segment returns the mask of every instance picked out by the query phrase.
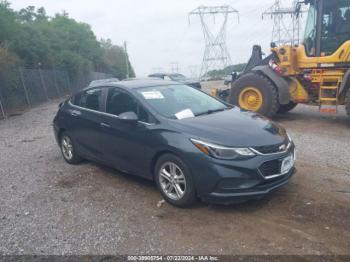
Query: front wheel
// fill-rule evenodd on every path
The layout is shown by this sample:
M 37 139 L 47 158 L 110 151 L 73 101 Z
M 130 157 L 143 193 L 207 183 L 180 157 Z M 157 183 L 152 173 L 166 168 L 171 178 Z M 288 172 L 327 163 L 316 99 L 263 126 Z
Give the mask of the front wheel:
M 155 172 L 156 172 L 155 177 L 156 183 L 162 195 L 167 202 L 175 206 L 180 207 L 184 207 L 192 205 L 196 202 L 196 196 L 194 183 L 188 167 L 181 159 L 174 155 L 166 154 L 159 158 L 156 165 Z
M 279 108 L 278 95 L 277 89 L 271 81 L 266 77 L 260 74 L 256 73 L 247 73 L 239 78 L 233 85 L 230 96 L 230 103 L 238 106 L 243 109 L 255 112 L 257 112 L 269 117 L 273 117 L 277 112 Z

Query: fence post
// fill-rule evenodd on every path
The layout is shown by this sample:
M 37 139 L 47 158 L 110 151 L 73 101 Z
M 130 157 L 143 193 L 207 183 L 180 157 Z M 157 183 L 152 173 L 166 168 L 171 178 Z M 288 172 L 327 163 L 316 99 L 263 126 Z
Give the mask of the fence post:
M 7 117 L 5 113 L 2 101 L 2 97 L 0 94 L 0 108 L 3 118 L 6 119 Z
M 73 91 L 71 87 L 71 84 L 68 73 L 65 71 L 64 70 L 65 73 L 67 86 L 72 96 L 73 92 Z
M 45 94 L 46 100 L 49 100 L 46 87 L 43 77 L 41 68 L 39 66 L 39 74 L 41 81 L 43 89 Z
M 59 88 L 57 82 L 56 70 L 53 69 L 54 79 L 55 86 L 58 97 L 60 97 L 61 96 Z
M 21 68 L 19 68 L 20 77 L 21 79 L 22 85 L 24 89 L 25 94 L 27 103 L 28 103 L 28 106 L 31 107 L 31 105 L 29 97 L 28 91 L 26 87 L 24 79 L 23 72 Z

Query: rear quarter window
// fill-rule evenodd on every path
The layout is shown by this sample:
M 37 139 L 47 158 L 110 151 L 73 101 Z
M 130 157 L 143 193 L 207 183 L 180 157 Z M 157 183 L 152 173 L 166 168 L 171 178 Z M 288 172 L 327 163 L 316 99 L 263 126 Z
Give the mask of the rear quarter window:
M 94 88 L 96 89 L 90 89 L 82 92 L 74 96 L 71 101 L 75 105 L 80 107 L 89 109 L 97 111 L 102 111 L 102 89 L 98 88 Z

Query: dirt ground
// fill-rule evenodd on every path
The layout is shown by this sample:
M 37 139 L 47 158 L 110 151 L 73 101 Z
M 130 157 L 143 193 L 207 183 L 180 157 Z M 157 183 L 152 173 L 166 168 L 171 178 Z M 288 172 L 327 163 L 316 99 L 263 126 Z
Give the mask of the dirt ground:
M 293 177 L 289 184 L 263 200 L 230 206 L 219 206 L 200 203 L 191 209 L 178 209 L 165 203 L 160 207 L 156 207 L 161 198 L 153 183 L 88 162 L 75 166 L 70 166 L 63 161 L 53 135 L 51 122 L 57 109 L 58 100 L 33 109 L 23 114 L 0 122 L 0 254 L 193 254 L 329 254 L 350 254 L 350 123 L 345 116 L 344 109 L 337 117 L 320 115 L 315 107 L 299 106 L 289 114 L 275 119 L 288 129 L 296 144 L 298 157 L 297 164 L 298 173 Z

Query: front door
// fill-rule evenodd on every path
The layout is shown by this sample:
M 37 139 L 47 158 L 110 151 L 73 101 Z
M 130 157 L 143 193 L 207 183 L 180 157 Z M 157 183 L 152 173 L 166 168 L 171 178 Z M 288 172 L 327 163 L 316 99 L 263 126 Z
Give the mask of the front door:
M 109 89 L 106 104 L 106 115 L 104 116 L 103 127 L 103 145 L 105 152 L 106 159 L 110 164 L 116 168 L 126 172 L 136 174 L 142 176 L 147 176 L 150 160 L 153 155 L 154 148 L 152 143 L 156 143 L 153 136 L 152 131 L 155 127 L 153 123 L 152 117 L 146 110 L 141 107 L 132 95 L 121 89 L 113 87 Z M 138 115 L 140 121 L 132 124 L 124 121 L 118 117 L 121 114 L 126 112 L 133 112 Z

